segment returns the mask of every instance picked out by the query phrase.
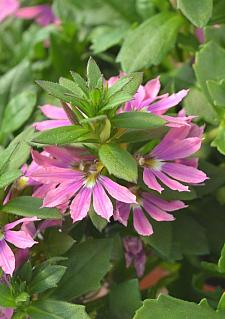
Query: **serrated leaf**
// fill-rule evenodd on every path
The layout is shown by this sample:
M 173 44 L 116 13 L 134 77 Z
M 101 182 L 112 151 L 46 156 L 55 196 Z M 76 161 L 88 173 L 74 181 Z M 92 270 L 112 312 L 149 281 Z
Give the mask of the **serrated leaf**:
M 82 98 L 84 94 L 83 93 L 83 92 L 80 88 L 74 81 L 61 77 L 59 80 L 59 84 L 64 87 L 68 90 L 72 92 L 76 97 L 81 98 Z
M 116 109 L 120 106 L 126 102 L 131 100 L 132 99 L 132 95 L 129 94 L 124 92 L 120 91 L 109 98 L 108 102 L 105 106 L 101 108 L 101 112 L 115 108 Z
M 158 116 L 155 115 L 150 113 L 144 112 L 126 112 L 118 114 L 111 121 L 114 126 L 118 128 L 142 129 L 154 128 L 159 127 L 165 124 L 165 121 Z
M 193 0 L 178 0 L 177 5 L 178 7 L 187 18 L 188 19 L 196 26 L 200 28 L 201 28 L 206 25 L 212 15 L 213 5 L 213 0 L 203 0 L 199 1 Z
M 81 89 L 86 95 L 88 92 L 87 82 L 81 77 L 78 73 L 71 71 L 71 74 L 74 81 Z
M 115 176 L 131 182 L 136 182 L 137 178 L 137 163 L 129 152 L 119 147 L 118 145 L 114 144 L 105 144 L 100 147 L 99 151 L 99 155 L 100 159 L 105 166 L 109 172 L 109 173 L 114 175 Z
M 3 212 L 8 213 L 20 216 L 36 216 L 42 219 L 61 219 L 62 217 L 58 210 L 54 208 L 41 208 L 42 204 L 42 201 L 38 198 L 33 197 L 29 196 L 21 196 L 11 200 L 5 205 L 1 207 L 0 206 L 0 210 L 5 211 Z
M 57 83 L 46 81 L 39 80 L 35 82 L 43 88 L 46 92 L 55 97 L 65 102 L 71 103 L 70 102 L 73 100 L 71 96 L 67 95 L 70 94 L 72 94 L 72 92 L 68 90 L 59 84 Z
M 188 319 L 224 319 L 224 313 L 215 311 L 211 308 L 207 307 L 203 307 L 192 302 L 189 302 L 177 299 L 170 296 L 161 295 L 156 299 L 148 299 L 144 301 L 143 305 L 136 313 L 133 319 L 179 319 L 183 318 Z
M 124 42 L 116 60 L 122 64 L 122 69 L 126 72 L 131 72 L 144 69 L 152 65 L 158 65 L 161 61 L 167 52 L 172 49 L 175 43 L 176 37 L 179 29 L 183 22 L 182 17 L 173 13 L 163 12 L 152 17 L 147 20 L 135 29 L 130 31 L 127 36 Z

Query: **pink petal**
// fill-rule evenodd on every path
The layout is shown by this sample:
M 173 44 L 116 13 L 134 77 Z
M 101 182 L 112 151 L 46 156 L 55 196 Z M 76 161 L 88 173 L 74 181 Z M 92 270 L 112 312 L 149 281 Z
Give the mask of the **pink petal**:
M 167 201 L 153 194 L 152 194 L 145 192 L 143 193 L 142 194 L 143 198 L 147 200 L 152 202 L 153 204 L 157 206 L 163 210 L 168 211 L 174 211 L 188 207 L 182 201 L 178 200 Z
M 189 90 L 182 90 L 177 93 L 175 93 L 170 96 L 163 99 L 162 99 L 149 107 L 149 110 L 154 113 L 161 114 L 170 108 L 179 104 L 188 93 Z
M 153 230 L 151 225 L 147 218 L 145 216 L 141 208 L 136 207 L 136 208 L 133 209 L 133 224 L 135 229 L 140 235 L 145 236 L 149 236 L 153 234 Z
M 15 231 L 8 230 L 5 234 L 5 240 L 11 243 L 15 246 L 23 249 L 32 247 L 37 242 L 33 240 L 33 239 L 29 234 L 24 231 Z
M 0 307 L 0 319 L 11 319 L 13 315 L 14 311 L 14 309 L 12 308 L 6 308 Z
M 58 163 L 55 159 L 51 158 L 48 156 L 46 156 L 34 150 L 32 150 L 31 153 L 33 160 L 38 166 L 48 167 L 51 166 L 58 166 L 60 167 L 60 165 L 58 165 Z
M 173 215 L 169 214 L 157 207 L 153 204 L 152 204 L 147 200 L 144 199 L 143 202 L 143 206 L 145 210 L 151 217 L 157 221 L 171 221 L 175 219 Z
M 9 223 L 4 226 L 4 230 L 7 231 L 12 229 L 18 225 L 25 222 L 31 222 L 41 220 L 35 216 L 33 217 L 26 217 L 15 221 L 11 223 Z
M 64 163 L 64 167 L 67 167 L 72 165 L 77 162 L 80 163 L 81 160 L 94 160 L 95 158 L 94 156 L 89 154 L 87 150 L 83 148 L 65 147 L 61 147 L 47 146 L 49 147 L 45 147 L 45 151 L 47 151 L 50 155 L 63 163 Z
M 32 195 L 34 197 L 40 198 L 43 199 L 46 195 L 46 194 L 57 186 L 57 184 L 44 184 L 40 186 L 35 189 Z
M 45 106 L 44 104 L 41 108 L 42 113 L 48 118 L 56 120 L 69 120 L 66 113 L 62 107 L 58 107 L 53 105 L 47 104 Z
M 173 190 L 182 191 L 189 191 L 189 190 L 188 186 L 185 186 L 180 183 L 179 182 L 174 180 L 170 178 L 165 174 L 163 172 L 154 170 L 154 173 L 157 178 L 161 180 L 161 182 L 165 184 L 168 187 Z
M 61 183 L 72 180 L 71 181 L 84 178 L 82 173 L 69 168 L 49 167 L 44 167 L 46 168 L 41 168 L 36 170 L 30 175 L 32 179 L 33 179 L 39 182 L 48 184 L 49 183 Z
M 130 213 L 130 206 L 129 204 L 117 201 L 116 204 L 116 208 L 114 212 L 114 220 L 119 222 L 123 224 L 125 226 L 127 226 L 128 220 Z
M 205 173 L 201 171 L 196 168 L 177 163 L 164 163 L 162 167 L 162 171 L 164 172 L 173 178 L 174 178 L 180 181 L 188 183 L 194 183 L 192 184 L 204 182 L 207 178 L 208 179 Z
M 38 131 L 42 131 L 46 130 L 63 126 L 67 126 L 71 125 L 71 122 L 68 120 L 47 120 L 45 121 L 35 122 L 33 125 L 33 127 L 37 129 Z
M 111 216 L 113 215 L 113 206 L 111 201 L 107 195 L 102 185 L 98 182 L 97 182 L 94 187 L 93 192 L 93 206 L 96 213 L 102 217 L 109 221 Z
M 83 187 L 73 200 L 70 206 L 71 214 L 73 221 L 74 222 L 81 220 L 86 217 L 89 210 L 91 201 L 92 190 L 91 188 Z
M 118 184 L 114 182 L 109 178 L 105 176 L 101 176 L 100 180 L 103 185 L 111 196 L 119 201 L 127 203 L 136 203 L 136 196 L 130 192 L 127 188 Z
M 76 182 L 70 183 L 63 183 L 61 184 L 57 187 L 48 192 L 44 199 L 43 203 L 43 207 L 55 207 L 58 205 L 60 205 L 68 201 L 72 196 L 76 194 L 77 191 L 81 188 L 83 184 L 83 180 L 81 180 Z
M 193 154 L 199 150 L 201 146 L 201 139 L 197 138 L 189 138 L 182 140 L 175 139 L 172 141 L 166 144 L 167 143 L 161 143 L 155 147 L 151 153 L 151 156 L 155 157 L 156 159 L 167 160 L 172 160 L 184 158 L 189 156 Z
M 19 7 L 19 1 L 17 0 L 0 0 L 0 22 L 1 22 L 6 18 L 13 15 Z
M 153 172 L 150 168 L 144 168 L 143 176 L 143 180 L 146 185 L 151 189 L 158 191 L 160 193 L 165 189 L 162 187 L 161 186 L 158 182 Z
M 156 98 L 160 90 L 160 85 L 161 87 L 159 77 L 156 78 L 149 81 L 145 84 L 145 89 L 147 97 L 147 98 L 151 98 L 153 100 Z
M 12 276 L 13 273 L 15 269 L 15 258 L 13 253 L 11 249 L 4 240 L 1 240 L 0 243 L 0 266 L 4 272 L 4 273 L 8 274 Z

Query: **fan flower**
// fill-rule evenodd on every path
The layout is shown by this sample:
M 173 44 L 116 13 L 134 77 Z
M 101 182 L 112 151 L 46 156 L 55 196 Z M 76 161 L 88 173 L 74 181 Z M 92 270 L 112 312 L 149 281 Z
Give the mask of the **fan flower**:
M 136 271 L 138 277 L 142 277 L 144 273 L 145 269 L 146 259 L 146 255 L 144 249 L 143 244 L 140 238 L 136 237 L 125 237 L 123 240 L 123 245 L 125 250 L 124 254 L 125 256 L 126 266 L 127 268 L 131 266 L 133 264 Z
M 162 140 L 150 153 L 144 156 L 140 155 L 137 155 L 139 165 L 144 168 L 143 175 L 144 183 L 151 189 L 155 190 L 161 193 L 164 188 L 159 184 L 158 180 L 159 180 L 168 187 L 173 190 L 182 191 L 189 191 L 189 187 L 179 182 L 182 182 L 192 184 L 198 184 L 203 182 L 208 179 L 205 173 L 196 168 L 197 162 L 189 157 L 200 149 L 201 145 L 201 138 L 203 130 L 204 129 L 192 124 L 191 126 L 184 126 L 180 128 L 171 128 Z
M 149 236 L 153 234 L 153 229 L 151 224 L 148 218 L 146 217 L 145 212 L 153 219 L 160 222 L 163 221 L 172 221 L 175 219 L 173 215 L 167 212 L 175 211 L 187 207 L 182 201 L 178 200 L 167 201 L 158 197 L 158 196 L 146 192 L 142 192 L 139 194 L 137 194 L 137 204 L 131 204 L 124 203 L 117 201 L 116 206 L 114 213 L 114 220 L 115 220 L 121 223 L 125 226 L 127 226 L 128 221 L 131 209 L 133 212 L 133 224 L 134 228 L 140 235 L 145 236 Z
M 50 153 L 57 157 L 51 158 L 33 151 L 33 159 L 39 166 L 39 168 L 31 173 L 31 178 L 38 182 L 48 186 L 52 189 L 43 195 L 43 206 L 48 207 L 54 207 L 67 203 L 70 208 L 71 216 L 74 222 L 81 220 L 87 216 L 93 197 L 93 206 L 96 213 L 108 221 L 113 214 L 113 206 L 111 201 L 107 194 L 119 201 L 127 203 L 135 203 L 136 201 L 135 196 L 125 187 L 120 185 L 109 178 L 101 174 L 102 164 L 90 157 L 86 157 L 86 160 L 82 161 L 82 157 L 78 158 L 70 153 L 69 157 L 66 149 L 54 147 L 55 148 L 47 148 Z M 60 153 L 62 155 L 60 163 L 58 156 Z
M 15 269 L 15 257 L 13 252 L 6 242 L 8 242 L 14 245 L 15 247 L 24 249 L 32 247 L 36 242 L 27 231 L 23 230 L 15 231 L 11 229 L 15 228 L 18 225 L 24 223 L 33 221 L 37 221 L 39 219 L 36 217 L 32 217 L 30 218 L 23 218 L 13 222 L 5 225 L 2 229 L 0 233 L 1 237 L 0 238 L 0 266 L 6 275 L 7 274 L 12 275 Z

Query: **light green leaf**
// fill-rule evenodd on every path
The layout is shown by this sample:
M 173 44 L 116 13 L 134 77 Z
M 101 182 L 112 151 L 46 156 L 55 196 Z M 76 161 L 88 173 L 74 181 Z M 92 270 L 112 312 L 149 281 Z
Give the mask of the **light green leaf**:
M 59 80 L 59 84 L 65 88 L 69 91 L 71 91 L 76 97 L 81 98 L 84 96 L 82 89 L 78 86 L 76 82 L 73 81 L 66 78 L 61 77 Z
M 141 305 L 141 298 L 138 281 L 137 279 L 133 279 L 119 284 L 112 288 L 112 289 L 109 295 L 109 301 L 110 319 L 132 319 L 135 312 Z
M 155 115 L 150 113 L 144 112 L 124 112 L 126 113 L 121 113 L 116 115 L 111 121 L 114 126 L 118 128 L 142 129 L 154 128 L 159 127 L 165 124 L 165 121 L 158 116 Z
M 225 273 L 225 244 L 222 249 L 220 258 L 218 262 L 218 268 L 221 273 Z
M 5 205 L 1 207 L 0 208 L 0 209 L 6 213 L 14 214 L 20 216 L 36 216 L 42 219 L 61 219 L 61 215 L 56 208 L 41 208 L 42 204 L 42 201 L 38 198 L 33 197 L 29 196 L 21 196 L 11 200 Z
M 59 84 L 57 83 L 47 81 L 39 80 L 35 82 L 51 95 L 65 102 L 71 103 L 70 102 L 74 99 L 68 94 L 72 95 L 72 92 L 68 90 Z
M 131 72 L 143 69 L 150 66 L 159 64 L 168 51 L 172 49 L 175 43 L 176 37 L 179 29 L 183 21 L 182 17 L 172 13 L 164 12 L 154 16 L 147 20 L 134 30 L 131 30 L 122 46 L 122 47 L 117 58 L 117 62 L 121 62 L 123 70 L 126 72 Z
M 102 75 L 100 70 L 98 66 L 94 60 L 90 56 L 87 66 L 87 75 L 89 88 L 91 88 L 92 89 L 97 87 L 100 79 L 101 79 Z
M 24 91 L 10 100 L 9 104 L 7 105 L 3 116 L 2 127 L 1 126 L 2 131 L 6 133 L 13 132 L 18 129 L 28 120 L 32 113 L 35 105 L 36 103 L 36 93 L 31 91 Z
M 218 81 L 225 79 L 225 50 L 216 43 L 211 41 L 205 44 L 196 55 L 196 58 L 194 68 L 197 79 L 204 93 L 207 97 L 209 101 L 213 104 L 213 102 L 207 86 L 207 81 L 212 80 Z
M 219 123 L 218 113 L 214 110 L 213 106 L 207 99 L 203 92 L 197 88 L 191 88 L 188 95 L 187 96 L 184 100 L 184 107 L 189 115 L 194 115 L 199 117 L 206 121 L 207 122 L 216 125 Z
M 100 147 L 99 151 L 99 155 L 100 159 L 105 166 L 109 172 L 109 173 L 114 175 L 115 176 L 131 182 L 136 182 L 137 178 L 137 163 L 129 152 L 115 144 L 105 144 Z
M 0 288 L 0 306 L 2 307 L 6 307 L 15 308 L 16 306 L 15 300 L 9 287 L 8 287 L 1 283 Z
M 148 299 L 144 301 L 143 305 L 136 313 L 133 319 L 179 319 L 183 318 L 188 319 L 223 319 L 225 314 L 221 312 L 217 312 L 210 308 L 201 306 L 194 303 L 181 300 L 174 298 L 170 296 L 161 295 L 156 299 Z
M 178 0 L 177 5 L 178 7 L 187 18 L 188 19 L 196 26 L 201 28 L 202 27 L 206 25 L 212 15 L 213 4 L 213 0 L 203 0 L 199 1 L 193 0 Z
M 75 244 L 72 248 L 67 254 L 68 259 L 65 263 L 67 270 L 65 274 L 60 282 L 55 294 L 59 299 L 68 300 L 72 300 L 84 294 L 95 290 L 100 287 L 100 282 L 110 268 L 110 260 L 112 245 L 111 239 L 92 239 L 76 245 Z
M 15 180 L 21 176 L 22 174 L 21 170 L 15 169 L 13 170 L 7 170 L 2 174 L 0 174 L 0 189 L 5 187 L 12 183 Z
M 36 137 L 34 137 L 33 142 L 41 144 L 56 145 L 61 145 L 65 144 L 74 143 L 87 140 L 91 138 L 88 133 L 87 129 L 80 126 L 70 125 L 72 126 L 68 126 L 55 128 L 41 132 L 36 134 Z
M 85 311 L 85 307 L 81 305 L 72 304 L 64 302 L 57 300 L 52 300 L 49 299 L 45 300 L 33 302 L 28 308 L 27 311 L 31 318 L 34 319 L 90 319 L 86 312 Z
M 211 80 L 207 81 L 207 86 L 212 99 L 214 104 L 218 106 L 220 106 L 225 107 L 225 78 L 224 80 L 216 81 Z
M 221 125 L 218 129 L 217 135 L 216 137 L 211 144 L 211 146 L 212 146 L 216 147 L 218 151 L 224 155 L 225 155 L 225 126 L 223 125 Z

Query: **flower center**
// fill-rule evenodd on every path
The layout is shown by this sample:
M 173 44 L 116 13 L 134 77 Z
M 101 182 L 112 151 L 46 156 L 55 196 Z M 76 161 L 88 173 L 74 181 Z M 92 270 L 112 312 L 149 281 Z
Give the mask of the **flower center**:
M 0 229 L 0 241 L 4 239 L 4 233 L 2 229 Z
M 160 170 L 161 169 L 162 163 L 161 161 L 153 158 L 148 158 L 140 157 L 138 161 L 139 165 L 142 166 L 151 168 L 156 170 Z
M 87 172 L 86 178 L 86 182 L 85 183 L 87 187 L 92 188 L 95 184 L 97 179 L 100 174 L 100 173 L 103 168 L 104 167 L 102 163 L 98 162 L 95 163 L 89 166 L 89 168 Z

